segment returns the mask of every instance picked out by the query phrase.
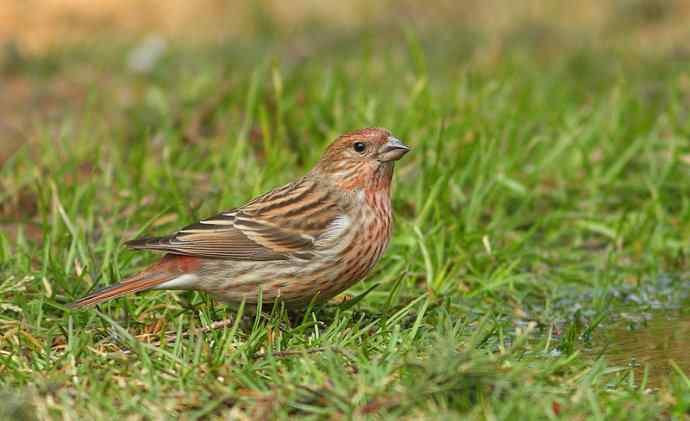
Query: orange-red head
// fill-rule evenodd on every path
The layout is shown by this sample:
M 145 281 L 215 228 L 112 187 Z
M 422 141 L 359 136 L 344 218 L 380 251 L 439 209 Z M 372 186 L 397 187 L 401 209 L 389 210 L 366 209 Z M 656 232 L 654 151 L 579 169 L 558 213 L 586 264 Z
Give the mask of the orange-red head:
M 362 188 L 376 190 L 389 188 L 393 169 L 394 162 L 406 154 L 411 149 L 392 135 L 388 130 L 380 128 L 366 128 L 343 134 L 329 146 L 313 171 L 322 176 L 331 177 L 335 183 L 345 189 Z

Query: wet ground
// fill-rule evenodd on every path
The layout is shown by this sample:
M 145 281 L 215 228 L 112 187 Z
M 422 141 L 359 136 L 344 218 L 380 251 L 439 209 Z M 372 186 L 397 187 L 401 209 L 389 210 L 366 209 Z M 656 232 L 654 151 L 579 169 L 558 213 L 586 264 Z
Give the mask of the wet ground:
M 586 354 L 594 358 L 603 358 L 609 367 L 617 367 L 624 370 L 625 380 L 629 381 L 631 375 L 634 387 L 659 388 L 680 375 L 690 377 L 690 273 L 678 273 L 676 274 L 663 274 L 652 280 L 646 280 L 637 285 L 621 285 L 608 289 L 603 300 L 608 302 L 605 319 L 592 332 L 590 346 L 585 350 Z M 589 315 L 590 320 L 596 319 L 596 311 L 585 303 L 595 301 L 596 294 L 590 292 L 585 294 L 576 302 L 583 303 L 580 311 Z
M 592 351 L 605 359 L 608 365 L 633 369 L 634 382 L 635 386 L 645 385 L 645 387 L 654 388 L 662 386 L 674 375 L 678 375 L 680 370 L 686 376 L 690 376 L 690 308 L 670 311 L 660 310 L 643 314 L 622 313 L 620 320 L 598 330 L 598 334 L 594 341 Z

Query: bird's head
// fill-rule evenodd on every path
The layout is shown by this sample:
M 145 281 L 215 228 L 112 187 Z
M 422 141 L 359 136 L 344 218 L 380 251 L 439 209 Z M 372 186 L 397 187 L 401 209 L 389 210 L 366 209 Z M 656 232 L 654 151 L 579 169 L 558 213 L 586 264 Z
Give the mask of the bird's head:
M 382 189 L 389 189 L 393 170 L 394 162 L 403 157 L 410 149 L 387 130 L 379 128 L 366 128 L 344 134 L 331 143 L 314 169 L 319 175 L 328 177 L 342 188 L 350 190 L 360 188 L 377 190 Z

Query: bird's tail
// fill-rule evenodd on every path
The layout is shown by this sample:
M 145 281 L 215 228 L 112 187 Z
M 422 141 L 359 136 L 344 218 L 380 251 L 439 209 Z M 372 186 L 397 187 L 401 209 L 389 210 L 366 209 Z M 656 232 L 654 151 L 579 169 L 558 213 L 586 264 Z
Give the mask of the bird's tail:
M 80 308 L 86 306 L 98 304 L 127 294 L 148 290 L 174 279 L 198 267 L 198 259 L 185 256 L 166 255 L 163 259 L 144 270 L 140 273 L 120 282 L 98 290 L 68 305 L 70 308 Z
M 156 273 L 150 274 L 142 273 L 119 283 L 114 284 L 98 290 L 68 305 L 71 308 L 80 308 L 86 306 L 98 304 L 130 293 L 145 291 L 172 279 L 178 275 Z

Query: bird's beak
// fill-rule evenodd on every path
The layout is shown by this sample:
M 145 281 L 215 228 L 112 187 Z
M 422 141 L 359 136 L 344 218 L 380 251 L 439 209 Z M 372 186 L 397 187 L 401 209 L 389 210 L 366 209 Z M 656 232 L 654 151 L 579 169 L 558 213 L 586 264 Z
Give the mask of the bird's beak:
M 398 160 L 408 152 L 410 151 L 410 148 L 404 144 L 398 139 L 394 137 L 390 136 L 385 144 L 381 146 L 378 155 L 378 161 L 385 162 Z

